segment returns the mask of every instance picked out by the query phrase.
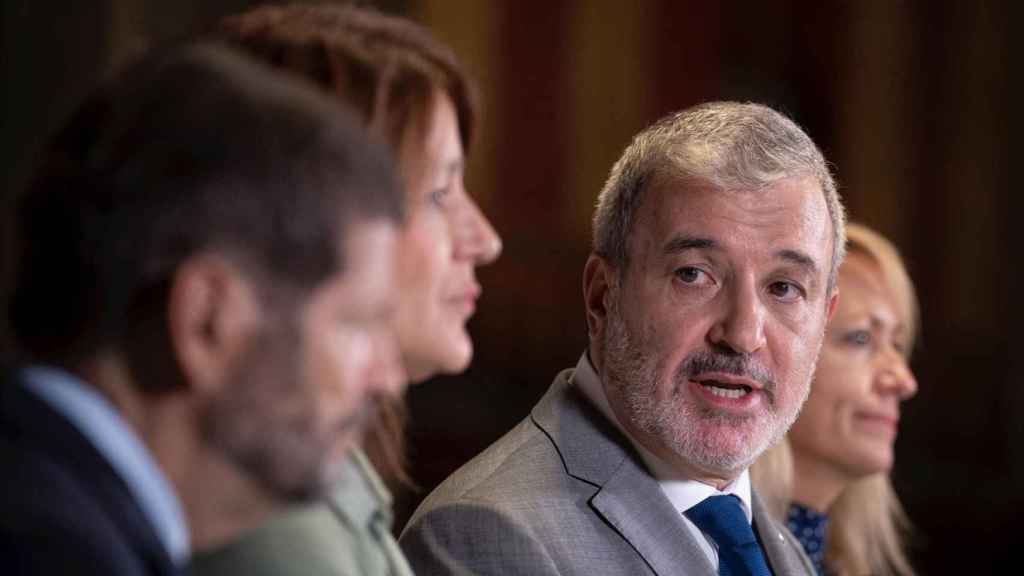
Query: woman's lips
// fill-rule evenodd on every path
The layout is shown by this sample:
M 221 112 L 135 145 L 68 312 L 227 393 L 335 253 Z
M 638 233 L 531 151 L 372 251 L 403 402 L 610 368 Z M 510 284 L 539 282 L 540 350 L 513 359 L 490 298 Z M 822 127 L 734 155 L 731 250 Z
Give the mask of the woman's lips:
M 456 295 L 449 298 L 448 302 L 457 309 L 468 317 L 475 313 L 476 303 L 480 296 L 482 291 L 479 286 L 475 285 L 458 292 Z
M 856 414 L 857 420 L 870 428 L 895 436 L 898 429 L 899 416 L 887 413 L 870 411 L 861 411 Z

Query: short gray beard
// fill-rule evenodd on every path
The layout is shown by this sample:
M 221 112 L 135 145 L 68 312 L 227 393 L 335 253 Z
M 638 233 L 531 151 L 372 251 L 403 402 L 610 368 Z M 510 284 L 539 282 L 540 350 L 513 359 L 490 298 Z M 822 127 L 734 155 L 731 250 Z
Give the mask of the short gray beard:
M 205 406 L 201 416 L 201 429 L 205 441 L 247 476 L 262 486 L 273 499 L 282 502 L 308 502 L 323 497 L 339 478 L 344 467 L 342 458 L 334 462 L 328 461 L 328 453 L 340 430 L 318 430 L 314 401 L 300 396 L 306 393 L 300 358 L 302 351 L 301 336 L 292 324 L 283 321 L 255 336 L 237 362 L 225 388 Z M 289 396 L 302 399 L 299 404 L 281 401 Z M 345 422 L 344 427 L 358 427 L 361 422 Z
M 720 413 L 689 403 L 659 401 L 656 394 L 659 388 L 657 359 L 653 355 L 649 334 L 633 335 L 619 314 L 618 297 L 613 292 L 607 316 L 607 329 L 602 345 L 603 378 L 610 389 L 618 391 L 629 419 L 634 427 L 658 440 L 670 451 L 694 467 L 726 477 L 734 477 L 744 470 L 763 452 L 782 438 L 796 419 L 810 391 L 810 370 L 802 399 L 787 415 L 776 410 L 776 383 L 770 372 L 749 357 L 702 350 L 689 355 L 673 373 L 673 399 L 678 399 L 681 391 L 692 375 L 712 369 L 753 378 L 764 385 L 768 403 L 764 415 L 769 421 L 756 429 L 747 429 L 734 449 L 724 448 L 712 438 L 702 435 L 696 422 L 743 427 L 751 418 Z

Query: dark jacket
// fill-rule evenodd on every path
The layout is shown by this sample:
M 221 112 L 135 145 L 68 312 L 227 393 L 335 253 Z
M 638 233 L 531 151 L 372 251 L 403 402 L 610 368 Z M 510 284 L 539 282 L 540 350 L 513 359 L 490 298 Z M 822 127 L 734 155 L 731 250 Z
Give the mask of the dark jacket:
M 101 454 L 71 423 L 22 386 L 16 376 L 9 376 L 0 383 L 0 544 L 0 572 L 7 574 L 172 575 L 177 570 L 125 483 Z

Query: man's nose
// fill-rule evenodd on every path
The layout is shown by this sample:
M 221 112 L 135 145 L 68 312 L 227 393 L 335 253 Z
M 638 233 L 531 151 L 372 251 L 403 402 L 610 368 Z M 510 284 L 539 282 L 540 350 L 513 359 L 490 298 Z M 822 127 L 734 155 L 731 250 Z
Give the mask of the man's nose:
M 765 346 L 766 340 L 764 327 L 766 312 L 763 304 L 752 281 L 734 283 L 728 293 L 721 295 L 723 301 L 720 315 L 709 334 L 712 343 L 721 348 L 726 348 L 740 354 L 750 355 Z

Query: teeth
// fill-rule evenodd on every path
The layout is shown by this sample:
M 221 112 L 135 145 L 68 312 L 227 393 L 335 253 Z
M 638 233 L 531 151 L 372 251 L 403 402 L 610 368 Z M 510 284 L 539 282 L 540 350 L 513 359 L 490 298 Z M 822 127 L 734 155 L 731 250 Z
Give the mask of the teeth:
M 726 398 L 737 399 L 743 397 L 750 392 L 746 389 L 732 389 L 722 388 L 712 385 L 704 385 L 714 395 Z

